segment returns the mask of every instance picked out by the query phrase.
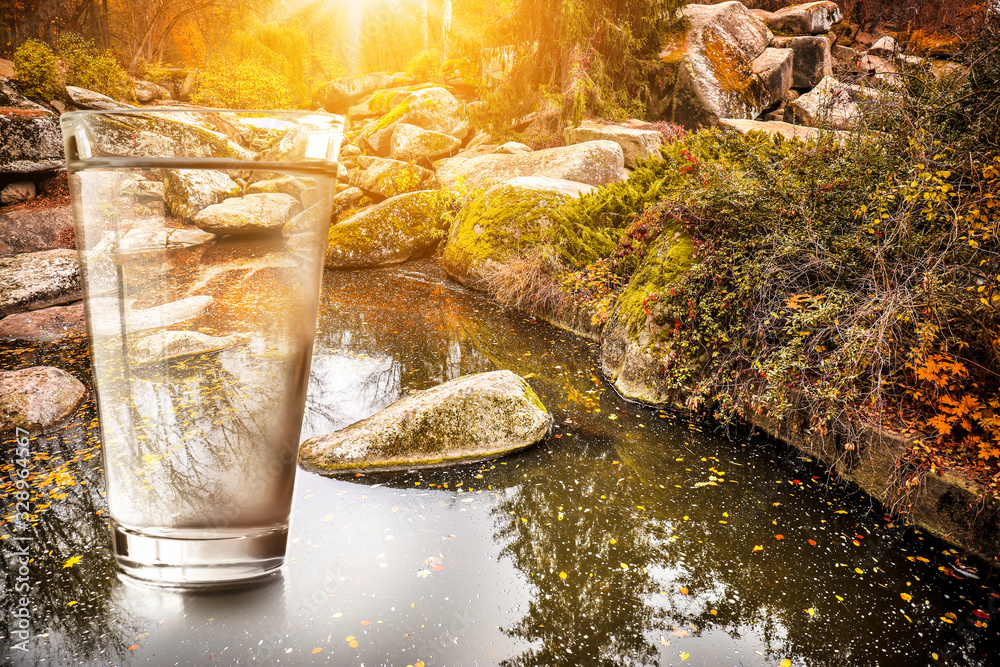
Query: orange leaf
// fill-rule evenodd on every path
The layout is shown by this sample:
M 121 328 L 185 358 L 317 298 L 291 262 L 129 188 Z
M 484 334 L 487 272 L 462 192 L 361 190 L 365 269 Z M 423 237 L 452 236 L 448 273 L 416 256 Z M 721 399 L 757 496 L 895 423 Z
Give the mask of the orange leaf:
M 776 534 L 778 535 L 775 535 L 775 539 L 780 541 L 780 540 L 784 539 L 784 536 L 780 534 Z

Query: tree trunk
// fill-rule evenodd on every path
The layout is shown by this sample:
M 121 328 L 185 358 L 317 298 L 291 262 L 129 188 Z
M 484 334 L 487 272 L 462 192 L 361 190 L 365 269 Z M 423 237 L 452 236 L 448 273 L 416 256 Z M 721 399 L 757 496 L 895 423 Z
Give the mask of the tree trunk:
M 442 30 L 441 33 L 441 46 L 442 58 L 448 60 L 449 44 L 449 40 L 451 28 L 452 14 L 452 0 L 444 0 L 443 5 Z
M 428 7 L 427 0 L 420 0 L 421 20 L 422 39 L 423 49 L 425 50 L 429 49 L 429 28 Z

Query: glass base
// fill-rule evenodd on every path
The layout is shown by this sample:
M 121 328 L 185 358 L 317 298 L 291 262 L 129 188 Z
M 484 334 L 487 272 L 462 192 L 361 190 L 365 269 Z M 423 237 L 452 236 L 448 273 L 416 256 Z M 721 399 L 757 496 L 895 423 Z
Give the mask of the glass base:
M 130 529 L 112 521 L 114 553 L 119 567 L 126 575 L 153 585 L 181 588 L 221 588 L 270 577 L 279 572 L 284 560 L 288 532 L 287 527 L 256 529 L 223 533 L 204 531 L 179 531 L 175 536 L 153 535 Z

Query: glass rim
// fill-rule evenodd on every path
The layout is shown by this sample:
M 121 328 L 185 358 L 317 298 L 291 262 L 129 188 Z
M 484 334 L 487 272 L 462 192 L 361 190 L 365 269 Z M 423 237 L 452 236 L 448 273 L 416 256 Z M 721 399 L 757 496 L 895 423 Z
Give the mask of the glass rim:
M 97 169 L 187 169 L 276 171 L 297 174 L 337 178 L 340 163 L 333 160 L 324 160 L 314 158 L 287 162 L 279 161 L 259 161 L 234 158 L 196 157 L 141 157 L 137 156 L 121 157 L 72 157 L 70 150 L 66 150 L 65 159 L 67 172 L 74 172 Z M 107 110 L 87 109 L 68 111 L 60 115 L 59 122 L 66 141 L 70 135 L 68 130 L 74 122 L 86 123 L 86 118 L 92 116 L 123 116 L 154 113 L 161 114 L 255 114 L 265 117 L 281 116 L 290 117 L 309 117 L 329 119 L 329 128 L 342 136 L 346 117 L 321 110 L 255 109 L 224 109 L 205 107 L 138 107 Z M 339 157 L 339 144 L 336 151 Z

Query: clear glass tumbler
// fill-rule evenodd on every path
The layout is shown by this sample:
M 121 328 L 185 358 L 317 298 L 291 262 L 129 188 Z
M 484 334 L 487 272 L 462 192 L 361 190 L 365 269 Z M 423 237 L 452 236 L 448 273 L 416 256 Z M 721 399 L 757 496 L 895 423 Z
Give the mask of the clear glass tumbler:
M 154 583 L 183 587 L 218 586 L 274 574 L 283 563 L 331 206 L 343 118 L 323 113 L 234 111 L 171 108 L 67 113 L 61 117 L 84 292 L 115 556 L 124 573 Z

